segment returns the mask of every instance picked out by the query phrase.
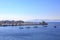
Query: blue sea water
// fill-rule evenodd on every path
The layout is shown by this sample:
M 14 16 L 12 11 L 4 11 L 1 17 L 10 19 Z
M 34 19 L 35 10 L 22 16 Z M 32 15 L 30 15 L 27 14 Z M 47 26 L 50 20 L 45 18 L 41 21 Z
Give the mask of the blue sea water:
M 47 27 L 42 26 L 38 25 L 30 26 L 10 26 L 0 27 L 0 40 L 60 40 L 60 22 L 49 22 L 47 26 Z M 37 28 L 34 28 L 34 26 L 37 26 Z M 53 27 L 56 26 L 56 28 Z M 31 27 L 29 28 L 26 27 Z

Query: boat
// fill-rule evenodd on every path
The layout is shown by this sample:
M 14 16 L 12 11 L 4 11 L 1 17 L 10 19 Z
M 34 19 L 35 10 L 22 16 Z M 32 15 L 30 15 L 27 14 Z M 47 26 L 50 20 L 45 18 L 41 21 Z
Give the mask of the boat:
M 19 27 L 19 29 L 25 29 L 23 27 Z
M 28 28 L 32 28 L 30 27 L 25 27 Z
M 38 28 L 38 26 L 34 26 L 34 28 Z

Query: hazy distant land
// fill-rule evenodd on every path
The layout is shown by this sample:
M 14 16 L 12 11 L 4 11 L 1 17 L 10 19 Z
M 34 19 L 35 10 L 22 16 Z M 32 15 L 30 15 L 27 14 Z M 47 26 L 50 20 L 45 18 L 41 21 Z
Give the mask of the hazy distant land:
M 46 25 L 48 24 L 44 21 L 38 21 L 40 22 L 34 21 L 36 22 L 30 21 L 29 22 L 27 21 L 28 22 L 20 20 L 19 21 L 11 20 L 13 21 L 6 20 L 4 21 L 0 21 L 0 26 L 21 26 L 32 25 Z

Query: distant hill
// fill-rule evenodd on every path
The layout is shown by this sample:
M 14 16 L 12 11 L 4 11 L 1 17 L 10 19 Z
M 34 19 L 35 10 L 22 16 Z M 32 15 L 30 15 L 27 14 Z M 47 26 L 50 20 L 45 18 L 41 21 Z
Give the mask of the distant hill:
M 60 22 L 60 20 L 55 20 L 43 19 L 34 19 L 30 20 L 27 20 L 27 22 L 39 22 L 43 21 L 48 22 Z

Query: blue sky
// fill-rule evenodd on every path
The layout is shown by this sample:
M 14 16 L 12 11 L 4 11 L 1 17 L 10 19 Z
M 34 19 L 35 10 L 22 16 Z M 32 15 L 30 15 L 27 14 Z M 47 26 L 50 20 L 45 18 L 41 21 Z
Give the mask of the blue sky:
M 37 19 L 50 19 L 51 20 L 60 19 L 60 0 L 0 0 L 0 20 L 24 20 Z

